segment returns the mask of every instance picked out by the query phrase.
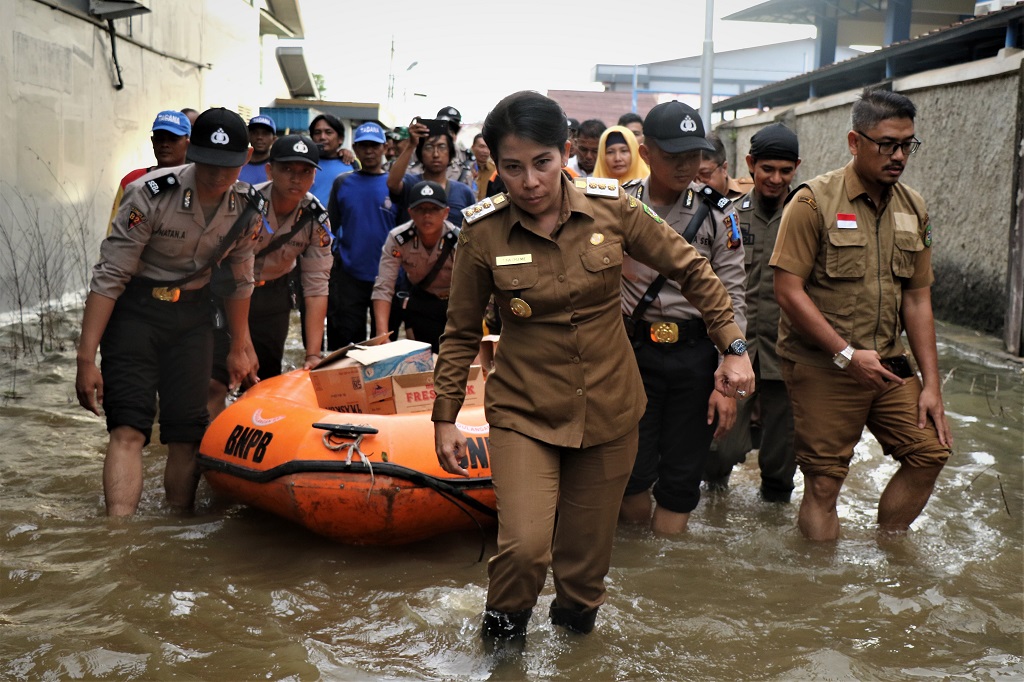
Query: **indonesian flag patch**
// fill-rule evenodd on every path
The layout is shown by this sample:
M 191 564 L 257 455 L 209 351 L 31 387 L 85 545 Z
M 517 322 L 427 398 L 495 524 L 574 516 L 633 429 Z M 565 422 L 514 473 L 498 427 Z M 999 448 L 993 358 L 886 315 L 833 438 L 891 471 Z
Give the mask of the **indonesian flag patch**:
M 854 214 L 837 213 L 836 215 L 837 225 L 838 229 L 856 229 L 857 227 L 856 215 Z

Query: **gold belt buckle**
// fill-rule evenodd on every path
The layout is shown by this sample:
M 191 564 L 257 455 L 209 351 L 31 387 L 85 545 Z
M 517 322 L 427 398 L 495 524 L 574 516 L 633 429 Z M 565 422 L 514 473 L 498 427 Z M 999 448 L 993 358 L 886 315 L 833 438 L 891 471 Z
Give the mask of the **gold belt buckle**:
M 176 287 L 172 288 L 164 287 L 156 287 L 152 289 L 152 295 L 155 299 L 166 302 L 177 302 L 180 297 L 180 289 Z
M 650 330 L 650 336 L 652 341 L 656 343 L 676 343 L 679 338 L 679 332 L 677 323 L 665 322 L 651 323 Z

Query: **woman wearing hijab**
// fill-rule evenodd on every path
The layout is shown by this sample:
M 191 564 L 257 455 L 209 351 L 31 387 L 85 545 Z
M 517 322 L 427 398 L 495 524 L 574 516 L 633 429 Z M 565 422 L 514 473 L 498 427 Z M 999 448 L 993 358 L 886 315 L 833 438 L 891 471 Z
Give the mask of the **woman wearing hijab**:
M 638 143 L 633 132 L 624 126 L 615 125 L 606 129 L 600 138 L 598 156 L 594 176 L 601 178 L 612 178 L 618 180 L 621 185 L 633 180 L 642 180 L 650 174 L 649 167 L 640 157 L 638 150 Z

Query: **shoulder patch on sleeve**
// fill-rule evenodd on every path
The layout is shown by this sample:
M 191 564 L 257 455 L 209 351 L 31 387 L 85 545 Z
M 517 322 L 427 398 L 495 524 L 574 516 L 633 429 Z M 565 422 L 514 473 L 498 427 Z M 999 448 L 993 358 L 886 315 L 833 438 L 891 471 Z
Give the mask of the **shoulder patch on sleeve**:
M 638 202 L 644 212 L 658 223 L 664 223 L 663 219 L 652 209 L 646 204 L 642 202 Z
M 574 178 L 574 185 L 575 187 L 584 191 L 589 196 L 598 196 L 614 198 L 618 196 L 619 185 L 617 180 L 608 178 L 603 178 L 591 177 L 589 178 Z
M 465 221 L 470 224 L 484 217 L 507 207 L 510 203 L 505 194 L 499 194 L 484 199 L 474 204 L 463 209 L 462 212 Z
M 132 205 L 129 212 L 127 227 L 128 231 L 132 231 L 131 230 L 147 220 L 146 216 L 136 206 Z
M 740 248 L 743 243 L 743 236 L 740 229 L 738 217 L 735 211 L 730 211 L 725 217 L 723 223 L 727 231 L 727 249 L 734 250 Z
M 167 174 L 151 178 L 144 183 L 145 186 L 151 197 L 157 197 L 160 193 L 173 190 L 180 186 L 180 182 L 174 173 L 167 173 Z
M 817 205 L 813 197 L 805 196 L 801 196 L 796 199 L 800 202 L 805 203 L 814 210 L 817 210 Z

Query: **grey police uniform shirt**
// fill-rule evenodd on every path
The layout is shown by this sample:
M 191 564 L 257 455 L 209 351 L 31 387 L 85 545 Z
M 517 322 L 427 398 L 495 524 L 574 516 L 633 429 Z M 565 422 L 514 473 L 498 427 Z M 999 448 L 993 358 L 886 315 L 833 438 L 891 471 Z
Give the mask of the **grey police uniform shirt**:
M 692 244 L 710 263 L 715 273 L 726 287 L 731 300 L 736 324 L 745 332 L 746 322 L 744 253 L 742 245 L 733 249 L 728 248 L 729 227 L 726 223 L 726 214 L 713 206 L 711 211 L 697 232 Z M 677 282 L 668 279 L 660 290 L 658 295 L 644 313 L 641 319 L 651 322 L 700 318 L 702 314 L 684 296 Z M 624 259 L 622 269 L 622 310 L 625 315 L 631 315 L 651 283 L 659 276 L 656 271 L 634 260 L 627 255 Z M 665 216 L 661 216 L 670 227 L 680 234 L 684 233 L 701 200 L 696 192 L 697 186 L 692 184 L 690 189 L 683 192 Z M 628 194 L 649 203 L 649 177 L 640 182 L 622 188 Z
M 765 379 L 782 380 L 776 348 L 780 310 L 774 294 L 774 271 L 769 264 L 778 234 L 783 208 L 781 203 L 774 214 L 765 214 L 758 204 L 755 189 L 734 203 L 743 236 L 747 276 L 746 290 L 747 334 L 751 363 L 758 357 L 759 365 L 759 377 Z
M 382 248 L 380 264 L 370 300 L 392 300 L 399 268 L 404 268 L 409 279 L 414 285 L 422 280 L 433 268 L 447 239 L 457 239 L 460 229 L 447 220 L 443 224 L 441 235 L 434 247 L 428 250 L 417 236 L 412 220 L 391 230 Z M 450 247 L 450 253 L 437 275 L 425 290 L 429 293 L 445 299 L 449 296 L 454 255 L 454 247 Z
M 272 181 L 255 186 L 268 201 L 266 223 L 270 229 L 264 229 L 256 241 L 256 254 L 290 233 L 297 221 L 304 221 L 304 225 L 296 232 L 288 237 L 285 245 L 262 257 L 257 258 L 254 265 L 254 277 L 256 282 L 268 282 L 286 275 L 294 269 L 298 258 L 302 259 L 301 277 L 304 296 L 327 296 L 330 273 L 333 262 L 331 251 L 331 231 L 326 209 L 317 203 L 311 209 L 311 203 L 316 201 L 315 195 L 307 192 L 306 196 L 285 220 L 279 223 L 274 208 L 272 198 Z M 310 210 L 316 210 L 311 220 L 307 214 Z
M 132 276 L 162 282 L 178 280 L 205 266 L 247 205 L 248 183 L 239 182 L 226 192 L 210 223 L 206 223 L 195 186 L 195 167 L 188 165 L 159 169 L 143 176 L 127 186 L 109 235 L 101 244 L 99 261 L 94 267 L 90 288 L 92 292 L 114 299 L 119 298 Z M 262 230 L 261 217 L 255 214 L 253 222 L 223 257 L 222 264 L 230 268 L 237 287 L 227 298 L 249 298 L 253 288 L 254 239 Z M 181 286 L 182 291 L 200 289 L 210 282 L 210 273 L 209 269 L 200 276 Z

